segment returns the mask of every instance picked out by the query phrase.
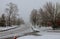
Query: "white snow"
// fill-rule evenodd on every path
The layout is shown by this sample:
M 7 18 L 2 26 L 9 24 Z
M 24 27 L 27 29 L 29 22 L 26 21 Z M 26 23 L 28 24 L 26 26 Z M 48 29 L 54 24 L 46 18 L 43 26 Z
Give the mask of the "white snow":
M 16 27 L 18 26 L 13 26 L 9 27 L 0 27 L 0 31 L 11 29 Z
M 37 33 L 42 35 L 40 36 L 36 36 L 30 35 L 17 38 L 18 39 L 60 39 L 60 32 L 56 32 L 58 31 L 56 30 L 55 29 L 56 33 L 55 31 L 54 33 L 54 29 L 53 32 L 47 32 L 48 30 L 52 30 L 52 28 L 50 27 L 41 27 L 40 29 L 40 33 Z M 45 30 L 47 31 L 44 31 Z
M 18 38 L 16 39 L 60 39 L 60 35 L 56 36 L 58 35 L 49 35 L 51 36 L 47 35 L 45 36 L 26 36 Z
M 50 27 L 44 27 L 38 28 L 40 27 L 34 28 L 33 26 L 34 30 L 38 30 L 39 28 L 40 32 L 38 34 L 42 35 L 40 36 L 29 35 L 25 36 L 19 37 L 16 39 L 60 39 L 60 30 L 52 30 L 52 28 Z M 21 26 L 15 29 L 3 32 L 0 32 L 0 37 L 4 37 L 4 38 L 8 36 L 8 37 L 16 35 L 16 36 L 20 35 L 24 35 L 22 34 L 32 32 L 34 31 L 31 29 L 32 24 L 31 26 L 29 25 L 21 25 Z M 4 29 L 0 27 L 1 30 L 7 30 L 5 29 L 15 28 L 13 27 L 8 27 L 4 28 Z
M 51 32 L 47 33 L 48 32 L 44 33 L 41 33 L 42 36 L 36 36 L 30 35 L 22 37 L 16 38 L 19 39 L 60 39 L 60 33 L 49 33 Z
M 0 32 L 0 39 L 3 38 L 7 38 L 15 36 L 20 36 L 26 34 L 24 33 L 29 33 L 34 31 L 30 28 L 32 26 L 26 25 L 20 25 L 20 26 L 14 29 L 13 29 L 6 31 Z

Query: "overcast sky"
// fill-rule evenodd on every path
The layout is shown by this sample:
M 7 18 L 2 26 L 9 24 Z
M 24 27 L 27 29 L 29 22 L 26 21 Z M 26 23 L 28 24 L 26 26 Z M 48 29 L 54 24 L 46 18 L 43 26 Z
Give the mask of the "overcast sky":
M 38 9 L 43 6 L 46 2 L 50 2 L 49 1 L 53 3 L 60 2 L 60 0 L 0 0 L 0 15 L 2 11 L 2 13 L 5 11 L 6 5 L 7 4 L 11 2 L 17 5 L 19 10 L 20 17 L 22 17 L 26 23 L 26 20 L 28 23 L 29 19 L 29 16 L 32 10 L 34 9 Z

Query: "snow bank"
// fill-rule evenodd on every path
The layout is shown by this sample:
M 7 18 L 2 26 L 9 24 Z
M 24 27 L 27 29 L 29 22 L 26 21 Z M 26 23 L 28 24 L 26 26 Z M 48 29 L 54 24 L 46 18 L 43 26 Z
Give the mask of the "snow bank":
M 11 27 L 0 27 L 0 31 L 3 31 L 15 28 L 18 26 L 13 26 Z
M 41 31 L 42 29 L 42 31 L 47 30 L 52 30 L 52 27 L 41 27 L 39 30 Z

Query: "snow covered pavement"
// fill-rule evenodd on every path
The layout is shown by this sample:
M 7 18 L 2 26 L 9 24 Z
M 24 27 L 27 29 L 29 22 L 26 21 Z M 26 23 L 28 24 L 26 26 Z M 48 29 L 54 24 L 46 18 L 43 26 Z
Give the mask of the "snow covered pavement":
M 43 36 L 36 36 L 30 35 L 17 38 L 18 39 L 60 39 L 60 33 L 56 33 L 50 32 L 41 32 L 40 34 Z
M 60 32 L 56 32 L 58 31 L 56 29 L 55 32 L 51 29 L 53 28 L 49 27 L 43 27 L 39 28 L 40 32 L 37 34 L 40 34 L 40 36 L 32 35 L 33 34 L 24 36 L 23 35 L 27 33 L 33 32 L 33 30 L 32 30 L 30 25 L 21 25 L 21 26 L 15 29 L 10 30 L 2 32 L 0 32 L 0 38 L 2 38 L 3 39 L 12 37 L 17 36 L 21 36 L 23 37 L 19 37 L 16 39 L 60 39 Z M 47 32 L 49 31 L 53 31 L 53 32 Z M 37 29 L 38 29 L 38 28 L 37 27 Z M 35 30 L 36 30 L 36 29 L 35 28 Z M 59 29 L 59 31 L 60 31 L 60 30 Z
M 49 36 L 47 35 L 45 36 L 37 36 L 39 37 L 35 36 L 26 36 L 18 38 L 16 39 L 60 39 L 60 36 L 54 35 L 50 36 L 52 35 Z
M 57 31 L 56 29 L 55 32 L 56 30 L 56 32 L 55 33 L 54 30 L 53 30 L 51 30 L 51 27 L 47 28 L 42 27 L 41 29 L 40 27 L 40 31 L 41 32 L 37 33 L 42 35 L 40 36 L 29 35 L 17 38 L 18 39 L 60 39 L 60 32 L 59 32 L 58 33 Z M 54 32 L 49 32 L 47 31 L 53 31 Z M 50 29 L 49 29 L 49 28 L 50 28 Z M 59 31 L 60 30 L 58 30 Z
M 32 32 L 32 28 L 31 30 L 30 26 L 24 25 L 19 26 L 18 28 L 9 30 L 7 31 L 0 32 L 0 39 L 8 38 L 16 36 L 21 36 L 25 34 L 26 33 Z

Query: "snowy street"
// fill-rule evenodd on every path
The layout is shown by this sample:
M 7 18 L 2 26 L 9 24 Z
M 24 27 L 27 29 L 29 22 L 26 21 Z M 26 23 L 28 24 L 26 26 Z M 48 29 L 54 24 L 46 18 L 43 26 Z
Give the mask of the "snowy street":
M 20 39 L 60 39 L 60 33 L 43 33 L 42 36 L 36 36 L 30 35 L 22 37 L 17 38 Z
M 27 36 L 20 37 L 16 39 L 60 39 L 60 32 L 57 32 L 57 30 L 53 30 L 53 32 L 51 32 L 52 30 L 46 30 L 46 31 L 44 31 L 45 29 L 41 29 L 42 31 L 40 31 L 40 33 L 37 34 L 41 34 L 41 36 L 27 35 Z M 50 31 L 50 32 L 47 32 L 47 31 Z M 56 31 L 55 33 L 54 31 Z M 60 31 L 60 30 L 59 30 Z
M 41 28 L 38 28 L 38 27 L 36 29 L 39 29 L 40 32 L 36 34 L 39 34 L 40 36 L 32 35 L 32 34 L 31 35 L 29 34 L 29 35 L 23 36 L 25 34 L 27 33 L 33 32 L 33 30 L 31 29 L 31 25 L 21 25 L 20 27 L 17 27 L 18 28 L 12 29 L 12 30 L 4 31 L 4 32 L 0 32 L 0 39 L 5 39 L 5 38 L 9 38 L 12 39 L 14 36 L 21 36 L 16 39 L 60 39 L 60 30 L 52 30 L 52 28 L 51 27 L 41 27 Z M 22 37 L 21 37 L 22 36 Z
M 22 25 L 21 26 L 15 29 L 10 30 L 2 32 L 0 32 L 0 39 L 5 38 L 13 37 L 16 36 L 20 36 L 24 34 L 25 33 L 32 32 L 32 30 L 29 26 L 25 25 L 26 26 Z

